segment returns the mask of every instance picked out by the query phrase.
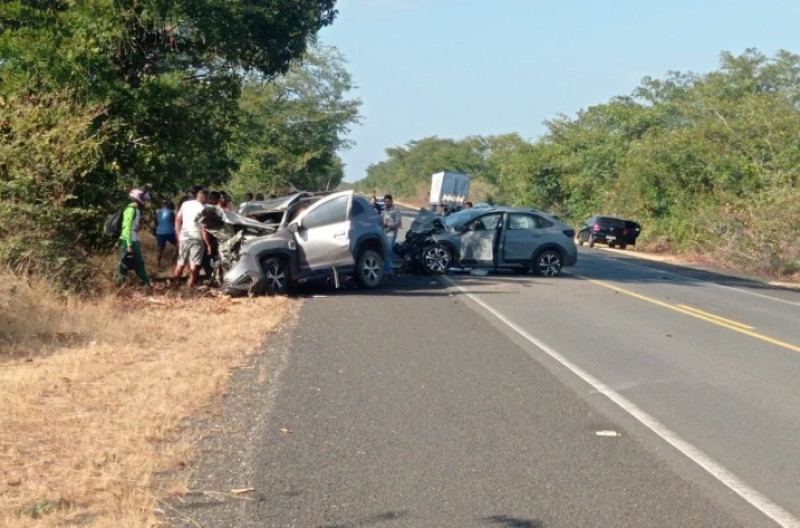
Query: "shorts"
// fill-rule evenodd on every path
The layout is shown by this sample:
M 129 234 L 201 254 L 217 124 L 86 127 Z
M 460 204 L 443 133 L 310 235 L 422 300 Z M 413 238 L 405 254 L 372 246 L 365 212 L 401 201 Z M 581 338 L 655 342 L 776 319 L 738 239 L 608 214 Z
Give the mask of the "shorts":
M 194 266 L 200 266 L 202 262 L 205 251 L 205 245 L 202 239 L 186 239 L 180 241 L 179 248 L 179 252 L 177 262 L 178 265 L 183 266 L 187 265 Z
M 156 234 L 157 244 L 158 249 L 163 250 L 166 246 L 168 242 L 173 245 L 177 245 L 177 241 L 175 233 L 171 233 L 169 234 Z

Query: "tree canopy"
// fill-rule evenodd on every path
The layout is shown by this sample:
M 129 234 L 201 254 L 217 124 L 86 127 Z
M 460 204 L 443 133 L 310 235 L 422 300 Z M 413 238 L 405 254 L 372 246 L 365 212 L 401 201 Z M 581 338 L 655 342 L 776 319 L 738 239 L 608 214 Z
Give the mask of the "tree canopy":
M 233 155 L 240 167 L 234 173 L 230 186 L 238 194 L 253 190 L 279 194 L 290 185 L 307 190 L 324 190 L 336 188 L 343 179 L 343 165 L 337 153 L 350 146 L 345 137 L 350 125 L 358 122 L 360 100 L 345 98 L 353 86 L 350 74 L 346 71 L 344 59 L 334 47 L 316 46 L 302 61 L 294 64 L 285 75 L 268 82 L 261 78 L 250 78 L 244 85 L 240 103 L 243 116 L 232 143 Z
M 98 228 L 104 214 L 119 206 L 132 186 L 146 186 L 163 195 L 173 195 L 196 183 L 222 186 L 237 171 L 244 153 L 231 146 L 234 138 L 243 138 L 241 126 L 264 133 L 276 120 L 258 122 L 242 111 L 253 91 L 250 80 L 277 81 L 303 59 L 318 30 L 332 23 L 336 15 L 335 0 L 148 0 L 98 0 L 90 2 L 59 0 L 11 0 L 0 3 L 0 261 L 17 268 L 50 270 L 53 261 L 64 262 L 64 284 L 71 288 L 89 279 L 84 270 L 85 257 L 98 247 Z M 317 154 L 309 173 L 317 171 L 334 180 L 341 163 L 330 151 Z M 314 134 L 321 135 L 344 132 L 341 115 L 332 126 L 319 117 L 313 124 Z M 338 72 L 342 93 L 350 83 Z M 24 251 L 14 240 L 22 235 L 27 240 Z
M 574 117 L 561 115 L 546 123 L 548 131 L 535 141 L 527 141 L 514 134 L 484 138 L 471 137 L 460 140 L 429 138 L 409 142 L 406 147 L 386 149 L 387 160 L 370 166 L 357 187 L 369 193 L 375 188 L 392 188 L 402 195 L 428 188 L 431 173 L 441 170 L 459 170 L 470 173 L 486 186 L 488 195 L 500 202 L 552 210 L 577 224 L 595 213 L 617 214 L 637 219 L 646 227 L 640 240 L 649 247 L 717 255 L 721 260 L 779 276 L 800 272 L 800 183 L 800 56 L 783 50 L 771 59 L 752 48 L 739 55 L 721 53 L 719 70 L 703 74 L 670 72 L 663 79 L 645 78 L 633 92 L 578 112 Z

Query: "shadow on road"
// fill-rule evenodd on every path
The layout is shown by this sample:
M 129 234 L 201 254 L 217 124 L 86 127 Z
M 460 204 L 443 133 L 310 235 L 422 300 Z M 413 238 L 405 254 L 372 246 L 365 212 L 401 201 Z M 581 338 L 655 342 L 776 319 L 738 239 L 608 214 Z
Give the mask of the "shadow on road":
M 588 278 L 600 280 L 612 280 L 620 282 L 645 283 L 670 281 L 689 286 L 707 282 L 729 287 L 767 292 L 797 292 L 798 290 L 756 278 L 744 276 L 722 270 L 714 270 L 669 263 L 629 256 L 623 251 L 615 251 L 581 250 L 578 264 L 573 268 L 569 268 L 569 272 Z
M 544 522 L 537 520 L 523 519 L 512 517 L 505 515 L 497 515 L 482 519 L 489 524 L 501 525 L 501 526 L 509 528 L 544 528 Z

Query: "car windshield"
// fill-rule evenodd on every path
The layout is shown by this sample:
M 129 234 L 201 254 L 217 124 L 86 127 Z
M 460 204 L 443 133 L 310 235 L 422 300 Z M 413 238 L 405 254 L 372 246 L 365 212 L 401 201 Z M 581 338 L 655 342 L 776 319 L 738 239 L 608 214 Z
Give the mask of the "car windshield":
M 444 218 L 443 221 L 444 225 L 449 229 L 458 229 L 476 217 L 486 212 L 486 209 L 475 210 L 475 208 L 470 208 L 452 214 Z
M 432 228 L 436 219 L 441 218 L 435 213 L 425 209 L 420 209 L 415 218 L 412 222 L 409 228 L 410 231 L 418 232 Z

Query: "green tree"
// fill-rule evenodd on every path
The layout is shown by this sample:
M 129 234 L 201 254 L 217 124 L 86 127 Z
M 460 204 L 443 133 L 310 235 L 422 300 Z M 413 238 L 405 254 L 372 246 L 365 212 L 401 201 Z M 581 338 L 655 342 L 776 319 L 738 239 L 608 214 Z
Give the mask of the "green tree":
M 370 165 L 367 169 L 367 177 L 360 181 L 358 188 L 363 192 L 393 193 L 401 197 L 410 197 L 421 198 L 430 187 L 430 178 L 433 173 L 444 171 L 462 172 L 475 176 L 483 175 L 486 170 L 486 162 L 484 158 L 484 144 L 476 138 L 469 138 L 459 141 L 429 137 L 407 143 L 405 147 L 394 147 L 386 149 L 388 160 Z
M 231 189 L 240 194 L 254 189 L 279 194 L 291 184 L 300 189 L 313 190 L 335 189 L 343 179 L 343 166 L 337 152 L 350 146 L 345 136 L 351 125 L 359 122 L 359 100 L 346 98 L 347 93 L 353 88 L 351 76 L 345 69 L 343 56 L 333 47 L 317 46 L 289 69 L 287 73 L 268 82 L 263 79 L 251 79 L 245 84 L 240 103 L 243 116 L 232 145 L 232 153 L 240 165 L 231 182 Z
M 22 163 L 6 163 L 0 170 L 0 194 L 6 201 L 0 224 L 12 217 L 27 215 L 32 205 L 43 204 L 66 211 L 81 211 L 99 216 L 119 204 L 131 186 L 147 184 L 168 195 L 196 182 L 216 184 L 226 181 L 237 164 L 228 146 L 239 119 L 238 99 L 244 74 L 270 78 L 282 73 L 305 52 L 308 40 L 321 28 L 333 22 L 335 0 L 254 0 L 233 2 L 214 0 L 174 1 L 99 0 L 91 2 L 10 0 L 0 4 L 0 120 L 4 131 L 0 139 L 6 155 Z M 67 221 L 57 233 L 46 229 L 32 217 L 30 237 L 41 237 L 42 247 L 75 247 L 85 253 L 93 250 L 98 223 Z M 62 153 L 82 152 L 87 141 L 99 149 L 87 160 L 74 156 L 29 158 L 32 154 L 17 138 L 27 136 L 44 148 L 57 134 Z M 40 164 L 36 174 L 61 175 L 59 186 L 39 185 L 33 194 L 27 190 L 34 160 Z M 31 261 L 31 270 L 52 268 L 51 263 L 65 255 L 55 250 Z M 17 262 L 21 257 L 19 248 L 0 239 L 0 261 Z M 28 130 L 17 116 L 27 113 L 37 116 L 37 130 Z M 92 116 L 88 123 L 81 121 L 80 134 L 63 134 L 79 117 Z M 70 139 L 76 142 L 71 149 L 61 141 Z M 56 100 L 59 111 L 47 112 Z

